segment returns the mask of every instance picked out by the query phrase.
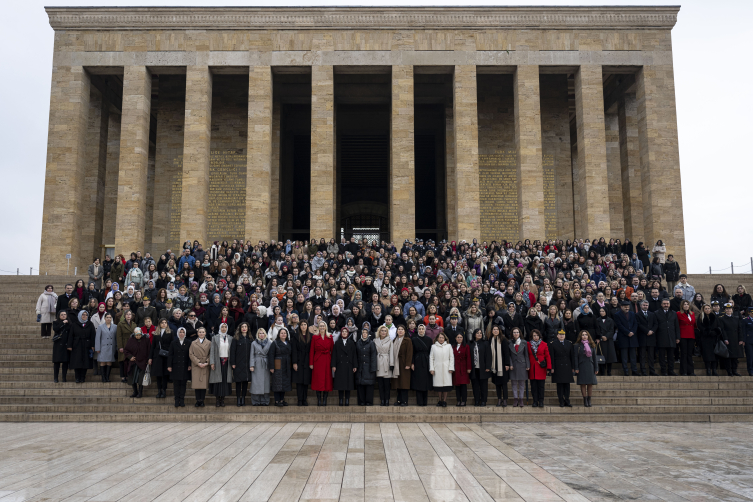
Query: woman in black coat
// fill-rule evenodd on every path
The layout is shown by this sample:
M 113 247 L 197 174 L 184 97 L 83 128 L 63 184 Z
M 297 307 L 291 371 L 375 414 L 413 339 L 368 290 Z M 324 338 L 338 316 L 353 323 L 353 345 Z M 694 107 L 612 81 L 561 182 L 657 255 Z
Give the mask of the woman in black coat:
M 93 367 L 93 360 L 90 355 L 94 352 L 96 330 L 93 325 L 88 319 L 88 313 L 85 309 L 78 313 L 78 321 L 71 324 L 68 346 L 70 353 L 70 358 L 69 367 L 75 371 L 76 379 L 76 383 L 84 383 L 87 370 Z
M 549 344 L 549 350 L 552 363 L 552 368 L 551 373 L 552 383 L 556 383 L 558 399 L 560 407 L 571 407 L 569 398 L 570 392 L 570 384 L 574 382 L 573 375 L 573 346 L 572 342 L 566 339 L 566 334 L 564 330 L 560 330 L 557 334 L 557 338 Z
M 582 330 L 579 334 L 580 340 L 574 345 L 572 355 L 573 361 L 572 365 L 577 375 L 577 383 L 580 387 L 584 402 L 584 407 L 591 407 L 592 387 L 597 384 L 597 377 L 599 370 L 596 360 L 596 355 L 595 344 L 587 330 Z
M 184 399 L 186 390 L 186 383 L 190 376 L 191 366 L 191 361 L 189 356 L 190 342 L 186 337 L 186 329 L 181 327 L 177 332 L 177 338 L 171 343 L 168 356 L 168 371 L 174 387 L 175 407 L 185 407 Z
M 721 330 L 721 336 L 727 346 L 730 356 L 722 361 L 729 376 L 741 376 L 737 370 L 739 358 L 745 357 L 740 318 L 733 315 L 734 309 L 733 304 L 727 303 L 724 307 L 724 314 L 717 317 L 718 326 Z
M 281 407 L 289 405 L 284 399 L 284 393 L 292 390 L 292 346 L 289 340 L 289 334 L 287 328 L 282 328 L 278 333 L 277 338 L 273 341 L 267 356 L 268 368 L 270 368 L 271 378 L 270 386 L 275 398 L 275 406 Z
M 491 376 L 492 358 L 491 350 L 489 344 L 484 340 L 483 333 L 480 329 L 476 329 L 472 336 L 472 340 L 469 347 L 471 358 L 471 370 L 470 377 L 473 390 L 474 406 L 486 407 L 488 394 L 488 380 Z
M 53 339 L 53 346 L 52 361 L 54 365 L 54 383 L 58 383 L 58 377 L 61 364 L 62 366 L 62 381 L 67 383 L 67 374 L 70 357 L 70 353 L 68 350 L 68 344 L 70 333 L 70 324 L 67 318 L 67 310 L 62 310 L 58 312 L 58 319 L 52 323 L 52 328 L 54 332 Z
M 535 308 L 530 308 L 524 320 L 526 335 L 525 339 L 530 341 L 533 330 L 537 330 L 541 333 L 544 329 L 544 325 Z
M 376 381 L 377 361 L 378 357 L 376 347 L 373 340 L 370 335 L 370 331 L 367 327 L 361 331 L 361 337 L 356 344 L 358 365 L 356 375 L 356 380 L 358 403 L 359 406 L 373 406 L 374 385 Z
M 152 379 L 156 381 L 158 392 L 156 398 L 166 398 L 166 391 L 170 373 L 167 370 L 167 355 L 175 334 L 171 332 L 166 319 L 160 319 L 157 329 L 153 335 L 152 344 L 152 353 L 151 357 L 152 361 L 150 370 Z M 159 355 L 162 353 L 166 355 Z
M 244 321 L 239 324 L 234 337 L 231 341 L 229 352 L 229 360 L 233 373 L 233 380 L 236 386 L 237 407 L 245 406 L 245 399 L 248 389 L 248 384 L 251 379 L 250 362 L 252 340 L 250 334 L 250 328 L 248 323 Z
M 332 369 L 334 373 L 333 378 L 333 390 L 338 390 L 339 396 L 339 406 L 349 406 L 350 391 L 355 389 L 355 373 L 358 367 L 356 344 L 356 340 L 349 336 L 351 332 L 346 328 L 342 328 L 340 337 L 334 344 L 331 360 Z
M 570 309 L 565 309 L 562 320 L 563 324 L 563 328 L 565 332 L 565 339 L 569 341 L 573 344 L 577 342 L 579 327 L 577 320 L 574 318 L 573 313 Z
M 717 369 L 717 359 L 714 351 L 717 341 L 720 339 L 721 331 L 718 326 L 717 316 L 713 313 L 710 305 L 705 304 L 697 323 L 698 337 L 698 341 L 702 358 L 705 364 L 707 376 L 718 376 Z
M 311 377 L 312 371 L 309 363 L 311 343 L 311 335 L 309 332 L 309 325 L 307 321 L 301 321 L 297 330 L 291 334 L 291 342 L 293 347 L 292 354 L 293 371 L 292 376 L 292 382 L 296 384 L 298 404 L 298 406 L 308 406 L 307 398 L 308 388 L 311 383 Z
M 425 336 L 426 329 L 424 323 L 418 326 L 418 335 L 410 339 L 413 345 L 413 359 L 411 379 L 411 389 L 416 391 L 417 406 L 426 406 L 428 399 L 428 392 L 432 387 L 433 380 L 429 369 L 430 365 L 429 361 L 430 357 L 430 353 L 433 342 L 431 338 Z
M 497 407 L 507 407 L 508 391 L 507 385 L 509 380 L 510 353 L 509 342 L 503 334 L 499 326 L 493 326 L 491 332 L 491 337 L 489 341 L 492 359 L 491 373 L 492 383 L 496 386 L 497 402 Z
M 606 375 L 611 377 L 612 364 L 618 362 L 614 341 L 615 327 L 614 320 L 610 317 L 606 306 L 598 309 L 598 317 L 596 321 L 596 341 L 598 348 L 597 354 L 605 356 Z

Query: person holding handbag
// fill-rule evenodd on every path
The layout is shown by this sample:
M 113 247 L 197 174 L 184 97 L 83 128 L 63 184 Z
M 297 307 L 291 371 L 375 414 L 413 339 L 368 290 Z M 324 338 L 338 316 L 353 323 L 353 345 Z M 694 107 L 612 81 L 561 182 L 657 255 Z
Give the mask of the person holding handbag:
M 587 330 L 581 330 L 579 334 L 579 341 L 575 345 L 572 353 L 573 361 L 572 365 L 577 375 L 577 384 L 580 385 L 584 403 L 584 407 L 591 407 L 592 386 L 597 384 L 597 378 L 599 367 L 596 360 L 596 356 L 593 339 Z
M 173 340 L 173 334 L 170 330 L 166 319 L 159 319 L 158 326 L 153 335 L 152 340 L 152 353 L 151 376 L 157 384 L 157 399 L 166 398 L 167 386 L 170 374 L 167 370 L 168 365 L 167 362 L 170 346 Z
M 134 398 L 141 398 L 143 394 L 143 379 L 148 365 L 151 364 L 151 349 L 148 338 L 143 336 L 140 328 L 135 328 L 133 334 L 134 336 L 129 339 L 124 348 L 124 355 L 127 367 L 126 371 L 133 389 L 133 394 L 129 397 Z
M 192 367 L 192 388 L 195 393 L 195 407 L 204 407 L 205 396 L 209 385 L 211 342 L 206 339 L 206 329 L 202 327 L 197 330 L 197 339 L 190 343 L 189 356 Z
M 532 407 L 544 407 L 545 388 L 545 384 L 548 371 L 552 368 L 551 360 L 547 344 L 542 341 L 541 334 L 538 330 L 533 330 L 531 334 L 531 339 L 528 343 L 529 359 L 530 363 L 529 376 L 531 383 L 533 401 Z

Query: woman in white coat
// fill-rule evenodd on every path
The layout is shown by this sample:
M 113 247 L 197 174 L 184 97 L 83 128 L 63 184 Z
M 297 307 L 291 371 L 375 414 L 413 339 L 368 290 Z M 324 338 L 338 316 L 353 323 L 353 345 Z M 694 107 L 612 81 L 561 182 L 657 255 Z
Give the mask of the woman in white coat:
M 52 324 L 56 317 L 57 294 L 53 292 L 53 285 L 47 285 L 44 291 L 39 297 L 36 306 L 37 322 L 41 322 L 41 336 L 49 338 L 51 336 L 52 328 Z
M 446 401 L 448 392 L 453 389 L 452 382 L 452 374 L 454 371 L 454 360 L 453 349 L 442 331 L 436 337 L 431 349 L 430 355 L 429 366 L 430 372 L 433 376 L 433 387 L 438 393 L 439 400 L 437 404 L 438 407 L 447 407 Z
M 109 379 L 112 363 L 117 361 L 117 327 L 113 320 L 111 313 L 107 312 L 104 315 L 104 321 L 96 328 L 95 343 L 95 350 L 98 362 L 101 368 L 101 379 L 103 383 L 109 382 Z

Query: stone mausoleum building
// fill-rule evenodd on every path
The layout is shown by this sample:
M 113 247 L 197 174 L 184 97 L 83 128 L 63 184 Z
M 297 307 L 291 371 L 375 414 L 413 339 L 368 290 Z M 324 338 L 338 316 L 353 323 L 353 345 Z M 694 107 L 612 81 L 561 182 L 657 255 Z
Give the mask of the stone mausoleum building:
M 468 240 L 625 237 L 650 244 L 662 238 L 684 268 L 685 255 L 671 34 L 680 7 L 547 7 L 85 8 L 51 7 L 46 9 L 55 33 L 40 268 L 42 273 L 65 273 L 69 253 L 72 266 L 84 267 L 103 254 L 176 250 L 184 240 L 271 239 L 374 236 L 400 243 L 406 238 Z

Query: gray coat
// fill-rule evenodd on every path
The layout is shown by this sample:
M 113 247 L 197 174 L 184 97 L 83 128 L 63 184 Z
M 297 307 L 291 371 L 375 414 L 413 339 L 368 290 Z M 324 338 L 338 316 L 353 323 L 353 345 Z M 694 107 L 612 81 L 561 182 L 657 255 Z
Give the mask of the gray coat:
M 510 341 L 510 354 L 512 369 L 509 374 L 511 380 L 528 380 L 528 369 L 530 366 L 528 346 L 528 342 L 522 339 L 518 350 L 516 353 L 514 341 Z
M 105 323 L 100 324 L 96 329 L 95 342 L 95 351 L 98 352 L 97 359 L 100 363 L 111 362 L 117 362 L 117 340 L 116 338 L 117 326 L 113 321 L 109 329 Z
M 266 345 L 263 349 L 258 339 L 252 343 L 251 347 L 250 368 L 254 368 L 251 381 L 249 392 L 256 395 L 269 394 L 270 390 L 270 373 L 268 369 L 267 357 L 273 343 L 267 340 Z
M 104 274 L 104 269 L 101 263 L 96 274 L 95 275 L 94 269 L 95 267 L 93 263 L 88 267 L 89 282 L 94 282 L 96 289 L 101 289 L 101 280 Z
M 215 335 L 212 340 L 209 359 L 210 365 L 214 365 L 214 369 L 210 369 L 209 383 L 222 383 L 222 368 L 219 354 L 220 346 L 219 348 L 221 335 Z M 233 383 L 233 373 L 231 365 L 227 362 L 226 369 L 227 374 L 226 379 L 227 384 Z M 228 336 L 228 340 L 229 344 L 232 343 L 232 337 Z
M 582 343 L 579 343 L 574 346 L 573 353 L 573 369 L 578 370 L 577 379 L 576 383 L 579 385 L 597 385 L 596 372 L 598 370 L 598 366 L 596 362 L 596 350 L 591 346 L 591 357 L 586 356 Z

